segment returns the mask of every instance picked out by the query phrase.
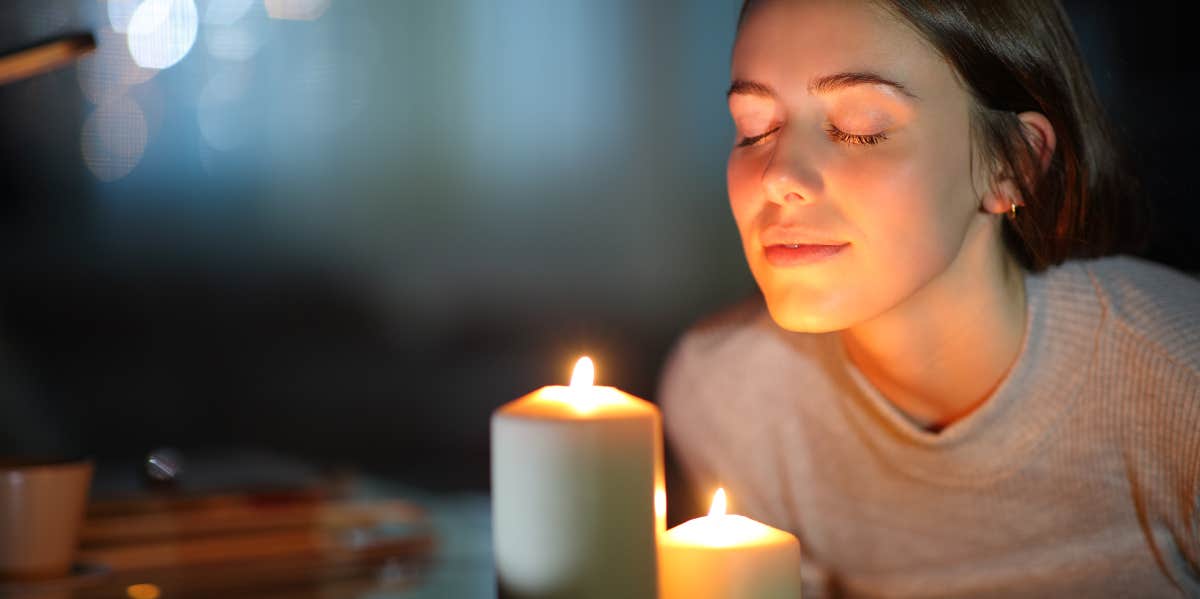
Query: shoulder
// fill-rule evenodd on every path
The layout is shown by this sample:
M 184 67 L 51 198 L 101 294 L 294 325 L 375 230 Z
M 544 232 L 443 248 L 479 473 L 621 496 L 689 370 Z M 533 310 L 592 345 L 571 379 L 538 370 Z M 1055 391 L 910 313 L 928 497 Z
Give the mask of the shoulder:
M 798 378 L 811 377 L 817 361 L 828 352 L 822 336 L 784 331 L 772 320 L 760 295 L 756 295 L 696 322 L 676 342 L 667 359 L 660 378 L 657 398 L 667 418 L 678 424 L 699 419 L 722 420 L 727 416 L 756 411 L 788 388 Z
M 668 410 L 683 396 L 692 396 L 691 391 L 712 385 L 714 374 L 720 380 L 723 367 L 733 366 L 769 341 L 769 319 L 761 295 L 756 295 L 697 321 L 677 340 L 668 357 L 660 378 L 659 398 Z
M 1106 325 L 1129 346 L 1171 362 L 1189 372 L 1193 381 L 1200 379 L 1200 280 L 1165 266 L 1129 256 L 1116 256 L 1096 260 L 1080 261 L 1076 263 L 1086 276 L 1102 308 Z
M 1055 277 L 1077 280 L 1078 285 L 1059 285 L 1060 289 L 1090 286 L 1101 309 L 1095 386 L 1088 395 L 1108 413 L 1122 434 L 1119 442 L 1126 460 L 1125 473 L 1137 481 L 1134 491 L 1141 505 L 1148 505 L 1155 518 L 1164 518 L 1169 528 L 1179 531 L 1177 538 L 1189 540 L 1184 550 L 1194 556 L 1200 555 L 1200 544 L 1196 543 L 1200 513 L 1200 414 L 1200 282 L 1197 278 L 1162 265 L 1126 255 L 1066 263 L 1061 274 L 1047 273 L 1053 286 Z
M 761 295 L 756 294 L 739 302 L 707 316 L 692 324 L 676 343 L 671 355 L 670 366 L 679 367 L 693 366 L 698 362 L 709 362 L 721 358 L 723 353 L 742 351 L 760 344 L 768 333 L 769 317 Z
M 1121 419 L 1120 428 L 1130 433 L 1131 448 L 1144 449 L 1157 460 L 1164 460 L 1184 469 L 1184 479 L 1200 476 L 1200 420 L 1200 282 L 1186 274 L 1140 259 L 1119 256 L 1101 259 L 1066 263 L 1061 269 L 1075 271 L 1059 274 L 1049 273 L 1051 286 L 1076 289 L 1090 286 L 1100 307 L 1095 359 L 1093 363 L 1093 389 L 1087 393 L 1114 416 Z M 1168 453 L 1155 449 L 1163 439 L 1175 439 L 1174 447 Z M 1074 279 L 1076 284 L 1055 284 L 1055 276 Z M 1200 484 L 1194 480 L 1184 486 Z

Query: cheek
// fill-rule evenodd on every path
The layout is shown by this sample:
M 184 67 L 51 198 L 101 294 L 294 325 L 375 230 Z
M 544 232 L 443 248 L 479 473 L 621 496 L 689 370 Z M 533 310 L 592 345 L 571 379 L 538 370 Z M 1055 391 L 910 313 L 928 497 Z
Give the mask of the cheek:
M 744 236 L 752 221 L 757 217 L 758 210 L 757 206 L 760 196 L 760 177 L 757 173 L 761 173 L 761 167 L 753 160 L 735 153 L 728 158 L 726 175 L 728 196 L 733 215 L 739 230 Z
M 973 203 L 970 182 L 969 162 L 952 145 L 925 143 L 917 146 L 927 151 L 890 148 L 858 163 L 846 185 L 854 187 L 844 196 L 861 199 L 847 207 L 851 221 L 857 224 L 871 260 L 881 271 L 896 272 L 896 268 L 906 266 L 905 270 L 925 271 L 942 267 L 957 254 L 970 219 Z

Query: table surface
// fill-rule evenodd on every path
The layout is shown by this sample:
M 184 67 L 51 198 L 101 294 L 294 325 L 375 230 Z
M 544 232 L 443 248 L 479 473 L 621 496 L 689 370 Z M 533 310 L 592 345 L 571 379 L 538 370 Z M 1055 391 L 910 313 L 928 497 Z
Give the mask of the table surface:
M 106 598 L 163 599 L 199 597 L 249 597 L 279 599 L 320 598 L 455 598 L 494 597 L 495 587 L 491 550 L 490 502 L 484 493 L 434 494 L 383 479 L 355 476 L 303 488 L 207 493 L 156 493 L 92 501 L 81 538 L 79 563 L 72 577 L 34 583 L 0 582 L 0 598 L 93 599 Z

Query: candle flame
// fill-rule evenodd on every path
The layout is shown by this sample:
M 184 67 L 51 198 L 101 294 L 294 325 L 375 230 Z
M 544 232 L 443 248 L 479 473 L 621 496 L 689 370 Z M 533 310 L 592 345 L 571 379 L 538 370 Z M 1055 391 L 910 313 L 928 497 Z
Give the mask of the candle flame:
M 594 365 L 592 361 L 589 357 L 585 356 L 579 359 L 576 364 L 571 378 L 570 385 L 573 388 L 577 388 L 592 387 L 594 380 Z
M 709 513 L 708 516 L 726 516 L 727 506 L 726 494 L 723 488 L 719 488 L 714 494 Z
M 724 547 L 746 547 L 758 545 L 775 545 L 789 538 L 794 539 L 790 534 L 755 521 L 744 516 L 727 513 L 727 500 L 725 490 L 720 488 L 714 493 L 709 515 L 695 518 L 666 531 L 662 537 L 664 543 L 677 546 Z

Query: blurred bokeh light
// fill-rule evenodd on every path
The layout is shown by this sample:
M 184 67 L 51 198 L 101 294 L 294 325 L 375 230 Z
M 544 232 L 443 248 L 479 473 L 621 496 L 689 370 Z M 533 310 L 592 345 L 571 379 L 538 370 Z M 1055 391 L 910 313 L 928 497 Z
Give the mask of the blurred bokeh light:
M 87 167 L 102 181 L 112 181 L 125 176 L 139 163 L 146 148 L 148 133 L 145 116 L 137 102 L 127 96 L 101 104 L 85 120 L 81 136 L 81 152 Z
M 135 62 L 141 67 L 159 69 L 165 69 L 180 61 L 191 49 L 195 42 L 198 30 L 197 10 L 193 0 L 143 0 L 137 7 L 126 25 L 129 50 Z
M 102 0 L 105 5 L 109 24 L 113 30 L 119 33 L 125 34 L 129 23 L 135 11 L 143 0 Z
M 81 59 L 75 69 L 83 95 L 93 104 L 102 105 L 124 96 L 130 87 L 150 80 L 159 71 L 140 67 L 133 60 L 126 46 L 125 36 L 112 29 L 105 27 L 96 30 L 97 49 L 91 54 Z
M 240 21 L 252 7 L 258 4 L 255 0 L 209 0 L 204 13 L 203 22 L 208 25 L 232 25 Z
M 267 11 L 271 18 L 295 20 L 312 20 L 321 16 L 330 7 L 330 0 L 264 0 Z

